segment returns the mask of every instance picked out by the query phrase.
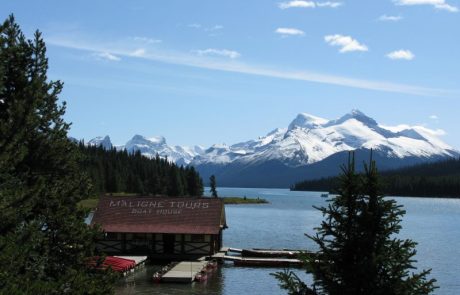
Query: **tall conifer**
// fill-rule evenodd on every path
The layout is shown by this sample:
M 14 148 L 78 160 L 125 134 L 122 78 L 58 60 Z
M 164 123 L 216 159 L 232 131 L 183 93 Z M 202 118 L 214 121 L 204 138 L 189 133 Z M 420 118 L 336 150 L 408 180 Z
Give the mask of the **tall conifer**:
M 106 294 L 112 291 L 111 278 L 102 273 L 92 273 L 85 265 L 85 258 L 93 254 L 95 236 L 99 234 L 84 223 L 85 212 L 78 208 L 77 202 L 88 194 L 88 181 L 77 166 L 78 156 L 77 147 L 66 137 L 69 126 L 62 118 L 65 111 L 65 103 L 58 105 L 58 96 L 62 89 L 62 82 L 47 80 L 48 61 L 45 55 L 46 49 L 40 33 L 36 32 L 33 40 L 26 40 L 15 21 L 12 15 L 0 26 L 0 219 L 0 294 Z
M 316 235 L 309 236 L 317 245 L 319 249 L 317 254 L 306 256 L 305 261 L 306 271 L 313 275 L 313 285 L 309 286 L 301 281 L 293 272 L 280 272 L 275 274 L 283 288 L 288 290 L 289 294 L 367 295 L 429 294 L 435 289 L 435 279 L 426 279 L 431 270 L 424 270 L 417 274 L 412 272 L 415 267 L 416 242 L 408 239 L 401 239 L 397 237 L 401 227 L 400 223 L 405 212 L 394 200 L 384 198 L 380 191 L 379 179 L 375 162 L 371 160 L 369 166 L 365 165 L 365 175 L 358 175 L 355 171 L 354 158 L 352 154 L 347 166 L 342 167 L 341 183 L 337 196 L 330 200 L 327 206 L 318 208 L 325 218 L 321 225 L 316 229 Z
M 217 198 L 218 196 L 217 190 L 216 187 L 216 179 L 215 175 L 211 175 L 210 178 L 210 190 L 212 197 Z

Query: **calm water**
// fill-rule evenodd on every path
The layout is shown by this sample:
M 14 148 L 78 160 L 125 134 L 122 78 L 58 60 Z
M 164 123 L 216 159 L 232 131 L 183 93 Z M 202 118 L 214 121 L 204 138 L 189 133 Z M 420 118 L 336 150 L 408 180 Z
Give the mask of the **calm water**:
M 218 188 L 219 196 L 236 196 L 259 197 L 269 200 L 271 204 L 255 205 L 226 205 L 226 214 L 229 227 L 224 233 L 224 245 L 238 248 L 279 248 L 314 249 L 314 245 L 303 233 L 313 233 L 313 227 L 318 226 L 323 217 L 311 206 L 324 204 L 324 199 L 315 192 L 291 192 L 285 189 L 262 189 Z M 418 242 L 417 252 L 418 266 L 422 268 L 432 268 L 432 277 L 436 278 L 440 287 L 434 294 L 452 295 L 460 294 L 460 281 L 458 277 L 460 269 L 460 200 L 412 198 L 396 198 L 397 202 L 403 205 L 407 212 L 403 222 L 402 236 Z M 280 294 L 286 294 L 278 286 L 276 280 L 269 274 L 279 269 L 261 268 L 245 268 L 235 267 L 230 263 L 226 263 L 205 283 L 195 283 L 191 285 L 163 284 L 156 285 L 150 282 L 151 274 L 156 270 L 156 266 L 150 266 L 121 281 L 117 287 L 117 294 Z M 302 271 L 298 271 L 299 275 L 307 281 L 310 280 Z

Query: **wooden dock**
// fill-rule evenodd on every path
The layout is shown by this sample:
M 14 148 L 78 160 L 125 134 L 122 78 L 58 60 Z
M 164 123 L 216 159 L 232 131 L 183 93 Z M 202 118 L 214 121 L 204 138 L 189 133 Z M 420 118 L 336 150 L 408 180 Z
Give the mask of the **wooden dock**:
M 299 259 L 296 256 L 303 252 L 299 250 L 292 250 L 284 249 L 280 250 L 272 249 L 253 249 L 249 250 L 229 247 L 224 247 L 217 253 L 210 257 L 218 262 L 229 261 L 233 261 L 235 266 L 262 267 L 301 267 L 304 263 Z M 227 255 L 228 252 L 237 253 L 236 255 Z
M 206 261 L 182 261 L 175 266 L 161 277 L 162 282 L 179 283 L 191 283 L 195 278 L 198 273 L 200 273 L 203 268 L 205 268 L 208 262 Z
M 303 253 L 307 253 L 306 251 L 294 250 L 289 250 L 285 249 L 281 250 L 273 249 L 243 249 L 241 253 L 241 256 L 246 257 L 255 257 L 276 258 L 297 258 Z
M 229 261 L 233 261 L 235 266 L 243 266 L 266 267 L 301 267 L 303 263 L 300 259 L 278 258 L 269 258 L 249 257 L 233 256 L 225 255 L 222 259 Z

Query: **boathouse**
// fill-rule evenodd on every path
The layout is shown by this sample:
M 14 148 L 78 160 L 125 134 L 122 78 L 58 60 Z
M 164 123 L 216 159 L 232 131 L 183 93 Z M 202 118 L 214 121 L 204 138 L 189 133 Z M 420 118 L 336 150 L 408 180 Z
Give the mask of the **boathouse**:
M 227 227 L 223 200 L 216 198 L 181 198 L 159 197 L 104 197 L 100 200 L 90 224 L 100 226 L 105 233 L 105 237 L 97 242 L 97 248 L 110 255 L 147 255 L 154 259 L 178 259 L 191 258 L 215 254 L 222 246 L 222 232 Z

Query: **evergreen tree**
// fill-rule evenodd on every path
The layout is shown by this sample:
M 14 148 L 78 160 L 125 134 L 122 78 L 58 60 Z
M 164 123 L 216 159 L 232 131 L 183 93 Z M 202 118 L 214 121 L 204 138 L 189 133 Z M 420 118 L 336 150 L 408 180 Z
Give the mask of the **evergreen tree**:
M 203 192 L 203 186 L 201 180 L 199 176 L 196 172 L 193 166 L 186 168 L 186 178 L 188 186 L 188 192 L 190 196 L 202 196 Z
M 85 259 L 93 254 L 95 237 L 100 234 L 83 223 L 87 213 L 78 208 L 77 202 L 88 193 L 88 181 L 77 165 L 79 156 L 76 146 L 66 137 L 69 126 L 62 118 L 65 111 L 65 104 L 58 106 L 58 96 L 62 89 L 62 83 L 58 81 L 48 82 L 47 77 L 48 62 L 45 54 L 46 49 L 40 33 L 36 32 L 33 40 L 26 39 L 11 15 L 0 27 L 0 241 L 0 294 L 106 294 L 112 292 L 113 279 L 109 274 L 90 271 L 85 264 Z
M 86 172 L 91 177 L 92 187 L 91 195 L 95 196 L 106 193 L 117 193 L 122 192 L 153 195 L 162 194 L 173 196 L 201 196 L 203 193 L 203 186 L 201 178 L 198 172 L 192 167 L 180 167 L 158 156 L 154 158 L 149 158 L 144 156 L 138 151 L 129 154 L 126 150 L 120 151 L 113 149 L 107 150 L 101 146 L 86 146 L 80 141 L 79 149 L 83 156 L 79 164 L 81 170 Z
M 217 198 L 218 196 L 216 188 L 216 180 L 215 175 L 211 175 L 210 178 L 210 190 L 212 197 Z
M 341 183 L 337 196 L 330 200 L 328 206 L 319 208 L 325 219 L 317 229 L 316 235 L 310 237 L 319 247 L 318 253 L 305 258 L 305 265 L 308 273 L 313 275 L 313 284 L 310 288 L 291 272 L 282 272 L 274 274 L 280 281 L 281 287 L 288 290 L 290 294 L 366 295 L 379 294 L 383 295 L 412 294 L 430 294 L 434 289 L 435 279 L 427 280 L 430 270 L 424 270 L 418 274 L 410 273 L 415 267 L 415 241 L 399 239 L 397 235 L 401 228 L 400 223 L 405 212 L 394 200 L 384 199 L 380 191 L 379 178 L 375 163 L 372 159 L 369 166 L 365 165 L 364 175 L 356 175 L 354 160 L 351 156 L 348 165 L 342 168 L 343 173 L 340 178 Z

